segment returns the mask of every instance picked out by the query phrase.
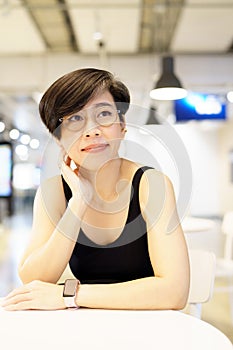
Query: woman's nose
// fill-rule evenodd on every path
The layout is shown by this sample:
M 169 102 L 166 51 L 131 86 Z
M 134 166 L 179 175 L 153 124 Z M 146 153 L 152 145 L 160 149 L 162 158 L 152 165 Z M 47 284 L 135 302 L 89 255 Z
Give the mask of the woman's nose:
M 96 127 L 89 129 L 84 132 L 84 137 L 96 137 L 100 136 L 101 133 L 99 129 L 97 128 L 99 127 Z
M 99 129 L 98 125 L 94 119 L 93 116 L 89 115 L 90 116 L 87 116 L 85 128 L 83 133 L 85 137 L 96 137 L 100 135 L 101 133 L 100 129 Z

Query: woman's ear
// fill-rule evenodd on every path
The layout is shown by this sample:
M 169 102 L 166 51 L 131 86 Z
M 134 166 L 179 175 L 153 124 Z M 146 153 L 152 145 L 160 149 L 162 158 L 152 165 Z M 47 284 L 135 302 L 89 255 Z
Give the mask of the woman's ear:
M 127 132 L 126 126 L 125 117 L 126 116 L 122 115 L 122 118 L 120 122 L 121 127 L 121 131 L 124 133 Z
M 121 130 L 124 134 L 126 131 L 127 133 L 126 124 L 125 122 L 121 122 Z

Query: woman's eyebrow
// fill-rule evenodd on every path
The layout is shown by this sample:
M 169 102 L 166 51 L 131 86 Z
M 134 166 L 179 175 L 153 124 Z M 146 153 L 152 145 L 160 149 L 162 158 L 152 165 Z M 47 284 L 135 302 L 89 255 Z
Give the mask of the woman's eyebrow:
M 98 107 L 107 106 L 111 106 L 112 108 L 113 104 L 109 102 L 99 102 L 101 103 L 97 103 L 92 106 L 94 107 Z
M 66 119 L 75 115 L 79 113 L 81 113 L 86 110 L 88 110 L 94 108 L 102 107 L 107 106 L 114 107 L 114 104 L 113 104 L 109 102 L 100 102 L 95 104 L 94 104 L 87 108 L 85 108 L 78 110 L 75 112 L 74 112 L 71 114 L 65 117 L 64 118 Z

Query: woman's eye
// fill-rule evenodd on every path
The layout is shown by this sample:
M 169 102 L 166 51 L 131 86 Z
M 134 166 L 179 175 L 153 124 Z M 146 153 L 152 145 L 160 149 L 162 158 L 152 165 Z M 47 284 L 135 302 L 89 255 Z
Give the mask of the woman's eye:
M 98 115 L 98 118 L 112 116 L 112 112 L 107 110 L 103 110 L 105 111 L 101 111 Z
M 80 115 L 74 115 L 70 117 L 67 119 L 71 122 L 76 122 L 83 121 L 84 118 Z

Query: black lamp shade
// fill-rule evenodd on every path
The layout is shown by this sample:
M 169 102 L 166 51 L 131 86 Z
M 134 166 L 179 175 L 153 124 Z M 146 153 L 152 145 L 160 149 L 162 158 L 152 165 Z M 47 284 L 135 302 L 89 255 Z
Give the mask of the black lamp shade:
M 182 86 L 179 80 L 174 73 L 174 66 L 173 57 L 167 56 L 168 57 L 163 57 L 162 62 L 162 73 L 155 87 L 157 90 L 158 88 L 173 87 L 182 88 Z
M 152 89 L 150 93 L 150 97 L 153 99 L 162 100 L 174 100 L 178 99 L 183 98 L 187 95 L 187 91 L 182 87 L 181 83 L 174 73 L 174 70 L 173 57 L 169 56 L 167 56 L 162 58 L 162 73 L 159 79 L 154 88 L 155 89 Z

